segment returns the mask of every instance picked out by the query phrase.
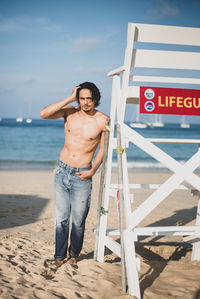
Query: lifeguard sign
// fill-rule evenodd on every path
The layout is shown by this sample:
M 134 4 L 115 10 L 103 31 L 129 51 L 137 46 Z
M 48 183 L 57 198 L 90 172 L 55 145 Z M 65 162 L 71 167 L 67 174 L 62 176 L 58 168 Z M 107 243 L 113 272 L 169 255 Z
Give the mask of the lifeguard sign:
M 157 114 L 165 114 L 188 115 L 200 115 L 200 90 L 184 89 L 171 88 L 151 87 L 146 87 L 142 86 L 140 89 L 140 113 Z

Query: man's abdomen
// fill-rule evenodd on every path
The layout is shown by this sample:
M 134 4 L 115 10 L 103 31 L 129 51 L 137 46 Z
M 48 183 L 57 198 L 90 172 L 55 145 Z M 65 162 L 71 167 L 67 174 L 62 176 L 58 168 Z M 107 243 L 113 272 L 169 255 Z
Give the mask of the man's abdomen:
M 68 164 L 73 167 L 86 167 L 90 165 L 93 158 L 94 153 L 93 152 L 87 153 L 76 151 L 70 151 L 64 147 L 61 152 L 59 158 L 62 161 Z

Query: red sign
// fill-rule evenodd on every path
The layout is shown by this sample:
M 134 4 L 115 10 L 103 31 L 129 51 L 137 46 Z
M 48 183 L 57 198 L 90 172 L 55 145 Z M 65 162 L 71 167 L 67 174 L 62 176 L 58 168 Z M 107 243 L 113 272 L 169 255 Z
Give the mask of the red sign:
M 165 114 L 188 115 L 200 115 L 200 90 L 182 89 L 171 88 L 149 87 L 140 87 L 140 113 L 157 114 Z

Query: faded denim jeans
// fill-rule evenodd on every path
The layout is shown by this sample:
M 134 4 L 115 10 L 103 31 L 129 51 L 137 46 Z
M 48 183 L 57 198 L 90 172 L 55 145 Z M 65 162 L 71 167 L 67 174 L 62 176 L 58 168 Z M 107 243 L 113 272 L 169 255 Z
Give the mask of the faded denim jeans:
M 69 231 L 70 215 L 72 215 L 72 227 L 71 231 L 69 252 L 70 256 L 78 256 L 82 248 L 84 235 L 85 225 L 85 221 L 89 211 L 91 195 L 92 185 L 92 179 L 83 180 L 75 173 L 80 171 L 89 170 L 91 166 L 79 168 L 75 168 L 59 160 L 56 167 L 55 172 L 55 205 L 56 219 L 55 256 L 55 260 L 63 260 L 67 255 L 68 245 Z

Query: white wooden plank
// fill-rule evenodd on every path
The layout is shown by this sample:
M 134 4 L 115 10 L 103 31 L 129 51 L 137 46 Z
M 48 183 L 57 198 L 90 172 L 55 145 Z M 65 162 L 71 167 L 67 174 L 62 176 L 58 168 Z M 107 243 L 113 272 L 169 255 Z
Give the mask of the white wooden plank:
M 127 157 L 125 151 L 122 155 L 122 161 L 123 177 L 124 191 L 123 189 L 124 195 L 124 203 L 125 213 L 126 217 L 125 218 L 126 222 L 126 226 L 128 229 L 131 225 L 131 210 L 130 193 L 128 179 L 128 172 Z M 126 148 L 126 139 L 124 134 L 123 133 L 122 126 L 121 129 L 122 142 L 121 144 L 122 146 L 122 148 Z
M 190 52 L 168 51 L 150 50 L 142 49 L 136 49 L 138 50 L 133 50 L 133 56 L 135 51 L 134 67 L 154 68 L 175 69 L 182 69 L 199 70 L 200 68 L 200 52 Z
M 125 252 L 126 258 L 126 264 L 127 276 L 129 293 L 131 296 L 135 296 L 135 298 L 139 299 L 141 298 L 139 280 L 138 274 L 137 259 L 135 249 L 135 244 L 132 240 L 132 235 L 134 235 L 130 232 L 126 231 L 125 230 L 124 235 Z
M 132 60 L 132 50 L 134 45 L 135 27 L 131 26 L 131 28 L 129 25 L 128 30 L 127 46 L 125 50 L 125 55 L 124 62 L 125 70 L 122 77 L 122 82 L 121 86 L 122 90 L 121 97 L 120 110 L 118 108 L 118 111 L 120 111 L 120 114 L 118 112 L 118 121 L 123 121 L 125 113 L 127 93 L 127 89 L 129 84 L 129 79 L 131 66 Z
M 160 184 L 130 184 L 128 185 L 129 189 L 157 189 L 162 185 Z M 119 189 L 123 187 L 123 185 L 115 184 L 111 184 L 110 187 L 110 196 L 116 197 L 117 191 Z M 175 189 L 182 190 L 191 190 L 191 188 L 194 189 L 190 186 L 180 185 Z
M 170 234 L 177 235 L 190 235 L 200 233 L 200 226 L 196 226 L 198 225 L 194 226 L 175 226 L 149 227 L 145 227 L 135 228 L 134 231 L 137 235 L 156 235 L 154 234 L 163 235 L 167 234 L 166 235 Z
M 134 227 L 143 220 L 146 216 L 152 212 L 154 208 L 158 206 L 172 191 L 176 189 L 176 188 L 184 179 L 188 181 L 193 185 L 196 185 L 197 189 L 200 189 L 200 185 L 199 178 L 191 172 L 195 169 L 195 167 L 194 163 L 200 162 L 199 161 L 200 155 L 199 155 L 198 151 L 191 159 L 178 169 L 177 170 L 165 183 L 160 186 L 160 188 L 151 195 L 137 208 L 136 208 L 132 214 L 132 227 Z
M 123 123 L 122 127 L 124 131 L 124 136 L 131 142 L 136 145 L 148 154 L 167 167 L 174 172 L 178 171 L 179 169 L 183 169 L 183 167 L 185 167 L 189 161 L 187 161 L 183 166 L 169 155 L 156 146 L 138 133 Z M 188 182 L 192 184 L 196 189 L 200 190 L 200 185 L 199 178 L 195 175 L 193 173 L 189 173 L 189 174 L 185 173 L 185 179 L 187 178 Z M 195 153 L 190 160 L 190 163 L 193 163 L 192 168 L 195 169 L 200 166 L 200 159 L 199 161 L 200 152 Z M 182 174 L 182 170 L 180 170 L 180 174 Z
M 107 235 L 110 236 L 119 236 L 120 234 L 120 230 L 118 229 L 107 229 L 106 232 Z
M 183 238 L 183 241 L 186 242 L 193 244 L 193 243 L 200 242 L 200 235 L 194 234 Z
M 162 43 L 176 44 L 189 45 L 200 46 L 200 28 L 190 27 L 185 27 L 158 25 L 145 24 L 133 23 L 129 23 L 130 25 L 128 26 L 135 26 L 138 30 L 137 41 L 141 42 Z
M 138 76 L 134 75 L 136 76 L 130 76 L 130 81 L 137 82 L 148 82 L 165 83 L 171 83 L 188 84 L 200 84 L 200 78 L 190 78 L 172 77 L 168 77 L 150 76 Z
M 125 70 L 125 66 L 120 66 L 122 67 L 119 67 L 109 72 L 108 72 L 107 76 L 110 76 L 119 75 Z
M 113 189 L 110 189 L 109 192 L 109 196 L 116 198 L 117 194 L 117 190 Z
M 197 189 L 200 190 L 200 180 L 193 172 L 200 164 L 200 152 L 195 153 L 192 158 L 183 165 L 182 165 L 160 149 L 152 144 L 139 134 L 124 124 L 123 123 L 122 127 L 124 131 L 124 136 L 127 136 L 128 139 L 156 159 L 165 165 L 170 169 L 175 172 L 167 181 L 144 202 L 132 213 L 131 225 L 134 227 L 140 222 L 161 202 L 175 189 L 179 186 L 184 179 Z
M 126 288 L 125 267 L 125 262 L 124 243 L 123 233 L 124 227 L 124 198 L 122 190 L 120 190 L 119 193 L 119 216 L 120 236 L 120 244 L 121 260 L 122 286 L 123 291 L 126 292 Z M 123 170 L 122 172 L 123 167 L 122 162 L 122 156 L 121 154 L 117 152 L 118 168 L 118 180 L 119 184 L 122 184 L 123 180 L 123 174 L 122 176 Z M 121 134 L 120 125 L 121 124 L 117 123 L 117 146 L 120 147 L 122 146 L 121 141 Z
M 116 99 L 116 87 L 118 80 L 117 76 L 114 76 L 113 80 L 112 93 L 111 108 L 110 113 L 111 125 L 110 123 L 111 131 L 109 136 L 108 157 L 107 156 L 106 175 L 105 186 L 104 201 L 103 206 L 105 210 L 108 210 L 109 202 L 109 188 L 111 179 L 112 161 L 113 148 L 112 147 L 112 141 L 114 137 L 114 128 L 115 118 L 116 104 L 117 106 Z M 99 237 L 99 241 L 97 251 L 97 260 L 101 262 L 103 262 L 104 256 L 105 242 L 104 244 L 106 234 L 107 218 L 107 214 L 101 216 L 100 220 Z
M 151 141 L 149 142 L 160 143 L 177 143 L 192 144 L 200 144 L 200 139 L 176 139 L 160 138 L 147 138 L 145 139 Z
M 135 100 L 135 104 L 139 103 L 140 91 L 139 87 L 137 86 L 128 86 L 126 95 L 127 99 L 127 103 L 134 103 L 134 99 Z
M 175 171 L 177 166 L 180 164 L 176 161 L 166 153 L 164 152 L 159 148 L 153 144 L 149 142 L 149 141 L 134 130 L 123 124 L 123 127 L 125 131 L 124 133 L 128 140 L 134 144 L 147 153 L 161 163 L 168 167 L 170 170 Z
M 200 258 L 200 241 L 195 243 L 194 242 L 193 246 L 191 260 L 193 261 L 198 260 L 199 262 Z
M 118 256 L 121 257 L 120 248 L 120 244 L 115 241 L 109 237 L 107 235 L 105 238 L 105 246 L 108 248 Z

